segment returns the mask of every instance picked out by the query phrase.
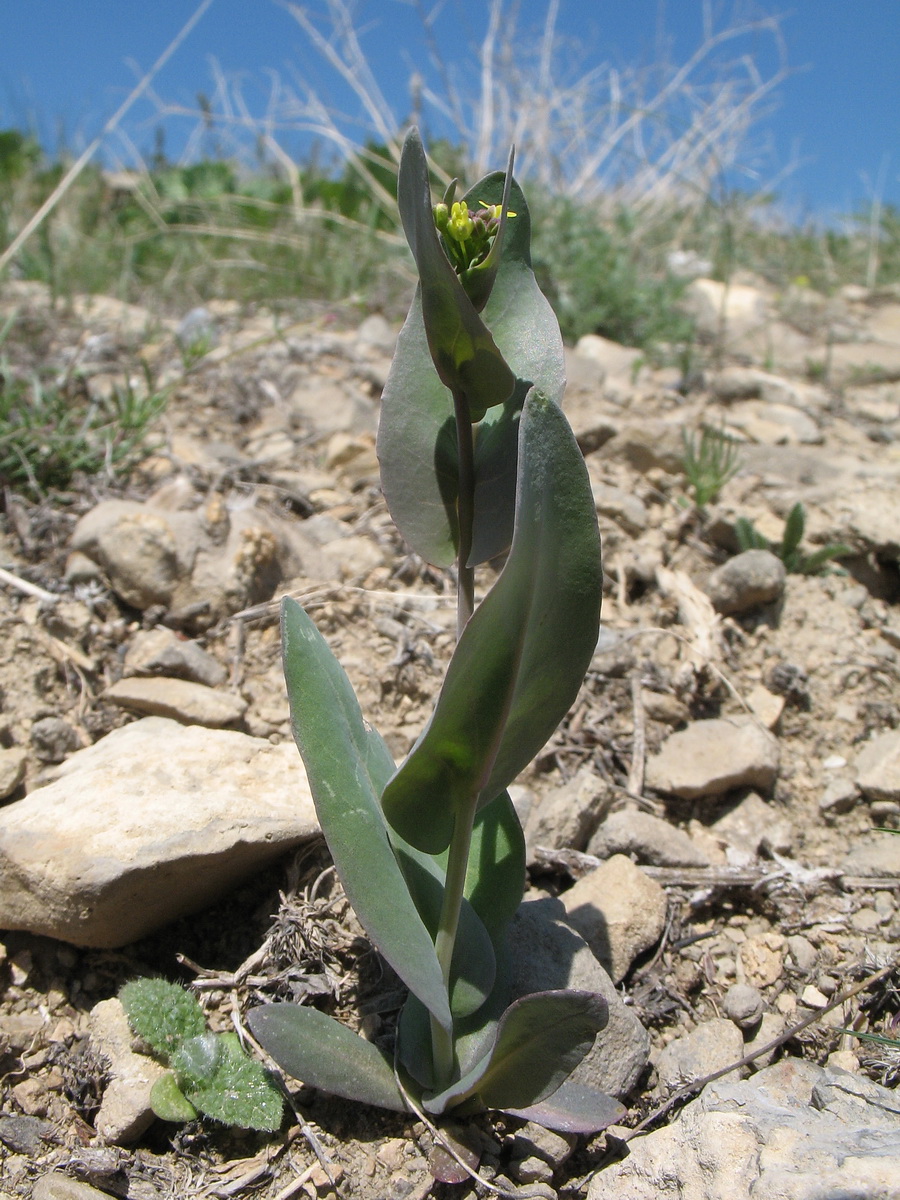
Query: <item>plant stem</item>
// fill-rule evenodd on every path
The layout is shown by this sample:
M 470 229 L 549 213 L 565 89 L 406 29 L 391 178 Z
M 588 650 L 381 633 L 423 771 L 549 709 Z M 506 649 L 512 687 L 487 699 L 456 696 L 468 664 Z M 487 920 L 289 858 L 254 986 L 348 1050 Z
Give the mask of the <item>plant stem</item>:
M 461 635 L 474 610 L 474 568 L 467 565 L 472 550 L 474 510 L 474 438 L 468 403 L 463 393 L 454 391 L 453 395 L 457 434 L 458 458 L 458 501 L 457 508 L 459 531 L 457 567 L 457 640 Z M 451 968 L 464 890 L 475 812 L 476 796 L 467 811 L 457 814 L 449 850 L 440 921 L 435 940 L 435 948 L 445 985 L 449 993 Z M 454 1063 L 453 1036 L 431 1016 L 433 1063 L 438 1087 L 448 1086 L 452 1078 Z
M 472 550 L 474 511 L 474 439 L 468 404 L 463 393 L 453 392 L 456 423 L 458 454 L 458 496 L 457 509 L 459 532 L 457 571 L 457 637 L 459 638 L 474 609 L 474 568 L 467 565 Z
M 449 993 L 452 961 L 464 891 L 475 812 L 475 797 L 466 811 L 457 815 L 449 850 L 440 921 L 435 941 L 435 948 L 445 986 Z M 432 1018 L 431 1022 L 434 1065 L 438 1087 L 447 1086 L 451 1080 L 453 1068 L 453 1038 Z

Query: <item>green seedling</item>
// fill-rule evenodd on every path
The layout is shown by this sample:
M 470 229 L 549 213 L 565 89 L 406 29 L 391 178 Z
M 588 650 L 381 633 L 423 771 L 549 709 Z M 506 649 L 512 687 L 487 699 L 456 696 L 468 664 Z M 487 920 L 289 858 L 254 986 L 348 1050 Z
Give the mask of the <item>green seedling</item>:
M 800 548 L 805 529 L 805 511 L 802 503 L 797 502 L 791 509 L 786 521 L 783 539 L 777 543 L 771 543 L 745 518 L 738 518 L 735 524 L 735 533 L 740 550 L 763 549 L 770 551 L 782 560 L 787 571 L 791 573 L 810 575 L 816 574 L 834 559 L 853 555 L 852 548 L 844 544 L 832 543 L 819 548 L 811 553 L 807 553 Z
M 506 788 L 540 750 L 577 695 L 597 642 L 602 580 L 598 526 L 586 466 L 560 406 L 564 386 L 563 349 L 558 324 L 531 271 L 529 209 L 509 167 L 484 178 L 457 202 L 453 184 L 441 203 L 433 206 L 425 151 L 415 129 L 404 142 L 398 182 L 399 210 L 420 278 L 384 392 L 378 440 L 383 489 L 394 520 L 412 549 L 432 564 L 457 570 L 458 641 L 430 721 L 399 768 L 379 734 L 365 722 L 347 676 L 305 612 L 288 598 L 282 612 L 283 657 L 294 735 L 303 758 L 324 833 L 347 896 L 372 941 L 409 990 L 391 1049 L 364 1040 L 348 1027 L 314 1008 L 290 1003 L 268 1004 L 249 1013 L 250 1028 L 271 1057 L 296 1079 L 348 1099 L 403 1112 L 463 1116 L 489 1108 L 521 1112 L 553 1128 L 592 1132 L 621 1117 L 623 1107 L 606 1095 L 568 1080 L 607 1022 L 607 1004 L 595 993 L 555 990 L 513 995 L 508 932 L 525 887 L 524 838 Z M 475 567 L 506 552 L 504 569 L 480 604 L 475 603 Z
M 724 486 L 736 473 L 739 468 L 738 442 L 722 430 L 703 425 L 699 438 L 682 429 L 683 454 L 683 469 L 693 493 L 694 503 L 698 510 L 702 510 L 709 504 L 715 501 Z
M 197 1000 L 178 985 L 157 978 L 132 981 L 121 989 L 119 996 L 132 1030 L 148 1045 L 155 1055 L 171 1069 L 152 1086 L 151 1104 L 157 1116 L 168 1121 L 193 1121 L 200 1112 L 227 1125 L 272 1132 L 280 1127 L 283 1111 L 282 1094 L 260 1063 L 246 1055 L 235 1033 L 216 1034 L 208 1030 L 205 1017 Z

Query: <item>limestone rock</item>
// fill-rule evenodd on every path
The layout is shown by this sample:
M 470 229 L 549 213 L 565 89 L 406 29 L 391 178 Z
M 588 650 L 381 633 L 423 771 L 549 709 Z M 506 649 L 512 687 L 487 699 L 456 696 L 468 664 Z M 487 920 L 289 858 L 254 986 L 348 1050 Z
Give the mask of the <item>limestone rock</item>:
M 900 731 L 892 730 L 876 736 L 865 745 L 856 759 L 856 781 L 859 788 L 867 798 L 878 800 L 900 800 Z
M 697 278 L 687 287 L 686 298 L 688 310 L 695 320 L 699 334 L 708 340 L 713 340 L 722 335 L 729 341 L 754 332 L 765 325 L 769 317 L 768 304 L 764 293 L 755 287 L 742 284 L 726 284 L 707 278 Z
M 632 856 L 637 862 L 659 866 L 682 867 L 701 867 L 710 865 L 708 857 L 684 831 L 657 817 L 639 811 L 623 810 L 611 814 L 599 827 L 588 844 L 588 853 L 601 858 L 608 858 L 617 854 Z
M 527 845 L 584 850 L 591 834 L 603 812 L 612 800 L 602 777 L 589 768 L 582 768 L 573 777 L 542 800 L 540 805 L 532 808 L 525 828 Z
M 770 551 L 759 549 L 751 549 L 735 556 L 711 573 L 705 589 L 717 611 L 727 615 L 741 613 L 778 600 L 784 592 L 786 574 L 784 563 Z
M 684 1084 L 703 1078 L 741 1059 L 744 1055 L 744 1041 L 740 1030 L 730 1019 L 717 1017 L 700 1023 L 691 1032 L 668 1043 L 660 1053 L 656 1065 L 660 1090 L 664 1092 L 673 1091 Z
M 160 677 L 141 678 L 130 677 L 121 679 L 104 691 L 103 696 L 130 711 L 146 715 L 168 717 L 184 723 L 219 728 L 240 721 L 247 709 L 247 703 L 239 696 L 185 680 Z
M 135 1053 L 132 1048 L 132 1032 L 119 999 L 113 998 L 94 1005 L 89 1018 L 89 1029 L 92 1046 L 108 1063 L 110 1081 L 105 1090 L 94 1124 L 98 1134 L 106 1141 L 118 1145 L 128 1145 L 139 1139 L 155 1118 L 150 1102 L 150 1093 L 155 1081 L 165 1073 L 165 1068 L 147 1055 Z
M 149 717 L 112 732 L 95 745 L 75 753 L 57 771 L 55 781 L 4 807 L 0 816 L 0 928 L 21 929 L 86 946 L 115 947 L 131 942 L 182 914 L 198 910 L 276 856 L 314 834 L 318 827 L 302 762 L 293 745 L 277 745 L 239 733 L 180 725 L 164 718 Z
M 790 850 L 794 840 L 794 832 L 791 822 L 775 805 L 768 803 L 755 793 L 751 792 L 726 811 L 711 824 L 710 831 L 740 855 L 746 855 L 747 859 L 755 858 L 763 848 L 783 854 Z
M 889 833 L 874 833 L 868 838 L 859 840 L 844 858 L 841 869 L 846 873 L 853 875 L 876 876 L 900 876 L 900 835 Z
M 626 1096 L 635 1085 L 646 1067 L 649 1055 L 649 1036 L 632 1010 L 625 1006 L 614 984 L 585 942 L 566 921 L 564 908 L 557 899 L 523 902 L 514 918 L 510 934 L 514 998 L 542 990 L 570 989 L 599 992 L 609 1005 L 609 1023 L 599 1034 L 593 1048 L 572 1075 L 572 1079 L 617 1097 Z
M 616 983 L 621 982 L 637 956 L 657 942 L 666 925 L 667 901 L 664 889 L 620 853 L 578 880 L 561 898 L 565 907 L 567 921 L 587 942 L 594 954 Z
M 61 1171 L 53 1171 L 36 1180 L 32 1194 L 32 1200 L 105 1200 L 109 1193 L 101 1191 L 82 1181 L 76 1180 Z
M 894 1092 L 837 1068 L 823 1068 L 811 1062 L 787 1058 L 742 1082 L 727 1077 L 712 1083 L 670 1124 L 630 1143 L 628 1157 L 600 1172 L 589 1185 L 588 1200 L 725 1200 L 748 1200 L 771 1195 L 783 1200 L 820 1200 L 824 1196 L 864 1197 L 868 1200 L 892 1200 L 897 1194 L 897 1181 L 900 1176 L 900 1116 Z
M 130 642 L 125 657 L 125 674 L 140 675 L 163 675 L 215 687 L 221 686 L 226 680 L 227 673 L 224 667 L 195 641 L 181 638 L 172 630 L 162 627 L 138 632 Z
M 17 789 L 24 779 L 27 761 L 27 752 L 20 747 L 12 747 L 7 749 L 0 749 L 0 800 L 6 799 Z
M 752 720 L 739 716 L 696 721 L 686 729 L 671 734 L 663 744 L 659 752 L 648 759 L 645 780 L 649 788 L 684 799 L 693 799 L 718 795 L 739 787 L 770 788 L 775 781 L 779 763 L 779 746 L 775 737 Z
M 627 533 L 637 536 L 647 528 L 648 516 L 646 507 L 638 497 L 621 489 L 597 482 L 592 488 L 595 505 L 599 514 L 613 520 Z

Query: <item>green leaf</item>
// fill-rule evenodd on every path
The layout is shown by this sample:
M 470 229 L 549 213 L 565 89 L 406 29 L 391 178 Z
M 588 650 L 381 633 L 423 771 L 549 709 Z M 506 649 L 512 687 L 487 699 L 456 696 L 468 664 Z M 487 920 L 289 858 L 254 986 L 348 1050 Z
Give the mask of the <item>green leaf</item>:
M 146 978 L 129 982 L 120 989 L 119 997 L 132 1030 L 148 1044 L 156 1054 L 168 1061 L 172 1054 L 184 1041 L 203 1035 L 206 1031 L 206 1020 L 197 999 L 180 986 L 163 979 Z
M 417 129 L 410 129 L 402 149 L 398 181 L 398 202 L 402 223 L 419 272 L 422 312 L 431 359 L 442 383 L 449 389 L 466 397 L 472 421 L 480 420 L 487 409 L 504 402 L 513 390 L 515 378 L 496 345 L 490 332 L 476 311 L 443 248 L 435 224 L 426 156 Z
M 522 900 L 526 876 L 526 859 L 525 840 L 520 822 L 508 793 L 504 791 L 479 811 L 474 822 L 464 894 L 485 925 L 497 951 L 505 942 L 507 928 Z
M 752 549 L 760 549 L 771 550 L 770 544 L 766 538 L 756 530 L 753 524 L 747 518 L 741 517 L 735 521 L 734 530 L 740 552 L 745 552 Z
M 367 933 L 398 975 L 448 1030 L 452 1024 L 449 1001 L 432 940 L 416 909 L 391 846 L 379 803 L 380 792 L 395 767 L 384 741 L 364 721 L 349 680 L 310 618 L 296 602 L 287 598 L 282 607 L 282 633 L 285 674 L 294 736 L 305 765 L 320 822 L 347 896 Z
M 491 330 L 497 346 L 517 377 L 514 390 L 503 405 L 489 409 L 475 432 L 475 504 L 473 548 L 468 565 L 476 565 L 507 551 L 511 539 L 514 513 L 519 416 L 531 384 L 560 404 L 565 384 L 563 346 L 556 317 L 536 283 L 530 260 L 531 221 L 527 203 L 517 183 L 511 182 L 508 205 L 517 215 L 508 221 L 503 250 L 492 292 L 482 315 Z M 455 563 L 458 540 L 457 518 L 458 472 L 453 399 L 434 368 L 425 333 L 420 296 L 418 290 L 400 336 L 382 400 L 377 443 L 384 493 L 394 521 L 408 544 L 427 561 L 445 568 Z M 487 176 L 467 193 L 466 202 L 501 203 L 505 176 L 498 171 Z
M 199 1081 L 190 1085 L 182 1080 L 182 1086 L 190 1103 L 211 1118 L 236 1127 L 273 1132 L 280 1127 L 283 1114 L 283 1099 L 273 1080 L 260 1063 L 248 1056 L 242 1048 L 236 1034 L 209 1035 L 213 1040 L 216 1048 L 212 1072 Z
M 569 1134 L 594 1134 L 620 1121 L 627 1110 L 619 1101 L 590 1086 L 566 1080 L 557 1090 L 537 1104 L 522 1108 L 505 1109 L 508 1113 L 521 1119 L 532 1121 L 546 1128 Z
M 198 1115 L 197 1110 L 184 1095 L 179 1088 L 175 1075 L 171 1072 L 167 1072 L 153 1083 L 150 1094 L 150 1105 L 156 1116 L 162 1120 L 173 1122 L 184 1122 L 196 1119 Z
M 780 550 L 780 555 L 786 564 L 793 558 L 801 543 L 805 527 L 805 513 L 802 503 L 797 502 L 791 509 L 786 520 L 785 528 Z
M 823 566 L 837 558 L 852 556 L 854 552 L 851 547 L 844 544 L 831 544 L 822 547 L 808 555 L 801 556 L 798 566 L 799 573 L 809 575 L 816 574 Z
M 599 532 L 585 463 L 562 412 L 554 403 L 532 389 L 526 402 L 520 429 L 520 472 L 512 550 L 500 578 L 470 619 L 453 655 L 432 718 L 408 757 L 384 790 L 381 803 L 388 822 L 407 842 L 428 853 L 439 854 L 450 844 L 455 820 L 476 798 L 479 808 L 494 799 L 536 755 L 574 701 L 597 642 L 602 581 Z
M 401 1112 L 409 1111 L 395 1081 L 392 1062 L 384 1052 L 332 1018 L 314 1009 L 289 1003 L 277 1003 L 253 1009 L 248 1016 L 248 1023 L 254 1035 L 269 1054 L 288 1074 L 309 1085 L 344 1098 Z
M 456 1083 L 435 1096 L 424 1096 L 423 1105 L 428 1111 L 439 1114 L 477 1099 L 481 1107 L 507 1109 L 528 1107 L 539 1103 L 557 1090 L 589 1051 L 598 1032 L 604 1028 L 608 1019 L 608 1007 L 603 997 L 596 993 L 571 991 L 551 991 L 530 994 L 513 1003 L 502 1016 L 493 1048 L 488 1055 Z

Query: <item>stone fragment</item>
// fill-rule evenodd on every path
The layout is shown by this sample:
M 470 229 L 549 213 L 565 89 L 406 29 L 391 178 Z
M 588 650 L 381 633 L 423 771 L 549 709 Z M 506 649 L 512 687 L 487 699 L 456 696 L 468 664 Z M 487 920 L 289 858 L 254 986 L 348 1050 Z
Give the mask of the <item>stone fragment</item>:
M 744 1041 L 740 1030 L 731 1020 L 724 1018 L 713 1018 L 699 1024 L 689 1033 L 670 1042 L 660 1053 L 656 1063 L 659 1090 L 667 1092 L 720 1070 L 741 1059 L 744 1055 Z
M 758 1055 L 754 1060 L 754 1067 L 758 1070 L 769 1065 L 780 1051 L 778 1046 L 762 1054 L 758 1053 L 782 1035 L 786 1028 L 785 1018 L 780 1013 L 764 1012 L 756 1026 L 744 1031 L 745 1040 L 744 1047 L 745 1056 L 751 1054 Z
M 601 993 L 609 1006 L 609 1022 L 597 1038 L 593 1048 L 572 1075 L 573 1079 L 616 1097 L 626 1096 L 637 1083 L 648 1061 L 650 1044 L 648 1035 L 631 1008 L 625 1006 L 615 986 L 586 943 L 568 924 L 563 906 L 557 899 L 523 902 L 513 920 L 510 935 L 514 998 L 542 990 L 581 990 Z
M 126 677 L 109 686 L 103 693 L 103 697 L 130 711 L 145 715 L 167 717 L 184 723 L 219 728 L 239 722 L 248 708 L 242 697 L 181 679 L 161 677 Z
M 578 880 L 561 898 L 566 912 L 566 920 L 584 939 L 615 983 L 619 983 L 628 972 L 635 958 L 656 943 L 665 928 L 667 901 L 665 890 L 624 855 L 618 854 Z
M 36 1180 L 32 1193 L 32 1200 L 108 1200 L 108 1193 L 99 1190 L 84 1182 L 76 1180 L 60 1171 L 53 1171 Z
M 751 857 L 757 856 L 762 849 L 784 854 L 790 850 L 794 839 L 793 827 L 788 817 L 773 804 L 765 801 L 755 793 L 750 793 L 735 804 L 709 826 L 711 832 L 735 850 Z
M 44 763 L 58 763 L 79 746 L 79 738 L 74 728 L 62 718 L 50 716 L 35 721 L 30 730 L 30 737 L 36 756 Z
M 889 833 L 873 833 L 870 837 L 858 841 L 844 858 L 842 865 L 843 872 L 850 875 L 871 876 L 900 876 L 900 835 Z
M 646 714 L 650 719 L 673 726 L 687 724 L 690 718 L 689 708 L 680 700 L 670 693 L 649 691 L 643 688 L 641 695 L 643 706 Z
M 892 730 L 876 736 L 865 745 L 857 757 L 855 765 L 857 786 L 869 800 L 900 800 L 900 730 Z
M 130 642 L 124 660 L 126 675 L 162 675 L 215 687 L 221 686 L 227 679 L 227 670 L 195 641 L 180 637 L 172 630 L 162 627 L 145 631 L 139 631 Z
M 41 1153 L 45 1143 L 61 1140 L 52 1123 L 33 1116 L 12 1114 L 0 1116 L 0 1141 L 13 1152 L 34 1157 Z
M 27 752 L 21 747 L 0 748 L 0 800 L 6 799 L 18 788 L 24 779 L 27 761 Z
M 200 909 L 272 859 L 316 833 L 318 826 L 302 762 L 293 745 L 277 745 L 236 732 L 184 725 L 153 716 L 113 731 L 93 746 L 75 753 L 56 772 L 55 781 L 6 806 L 0 824 L 0 928 L 25 930 L 81 945 L 111 948 L 131 942 L 180 915 Z
M 638 497 L 619 488 L 597 483 L 592 489 L 595 506 L 600 515 L 608 517 L 619 525 L 628 533 L 638 537 L 647 527 L 648 516 L 646 507 Z
M 786 945 L 794 964 L 799 971 L 808 974 L 815 969 L 818 958 L 817 950 L 807 938 L 802 935 L 792 935 L 787 938 Z
M 762 1015 L 764 1003 L 763 996 L 757 988 L 747 984 L 735 984 L 730 987 L 723 997 L 721 1005 L 723 1014 L 735 1023 L 742 1030 L 751 1028 L 758 1024 Z
M 682 867 L 701 867 L 709 865 L 709 858 L 684 831 L 657 817 L 635 810 L 622 810 L 609 815 L 596 831 L 588 844 L 588 853 L 601 858 L 608 858 L 617 854 L 625 854 L 638 862 L 659 866 Z
M 755 332 L 765 326 L 769 318 L 769 306 L 765 294 L 757 288 L 749 285 L 732 283 L 727 284 L 707 278 L 697 278 L 689 284 L 686 293 L 686 302 L 688 310 L 695 320 L 698 333 L 706 340 L 724 339 L 728 342 Z
M 132 1033 L 121 1003 L 116 997 L 94 1005 L 89 1018 L 89 1032 L 93 1049 L 108 1063 L 110 1081 L 106 1087 L 94 1123 L 97 1132 L 106 1142 L 125 1146 L 137 1141 L 156 1119 L 150 1103 L 150 1093 L 154 1084 L 165 1072 L 165 1068 L 147 1055 L 135 1053 L 132 1048 Z
M 570 848 L 584 851 L 591 834 L 612 799 L 605 781 L 594 770 L 585 767 L 580 769 L 571 779 L 542 799 L 539 805 L 532 807 L 525 829 L 527 842 L 530 847 Z
M 740 787 L 770 788 L 778 775 L 779 749 L 777 739 L 751 719 L 736 716 L 696 721 L 686 729 L 671 734 L 663 744 L 659 752 L 648 759 L 645 777 L 646 785 L 654 790 L 684 799 L 694 799 L 718 795 Z
M 726 615 L 744 613 L 765 604 L 777 601 L 783 594 L 786 576 L 785 567 L 781 560 L 768 550 L 756 549 L 743 552 L 730 559 L 711 573 L 705 589 L 717 610 Z
M 600 1171 L 589 1185 L 588 1200 L 737 1200 L 776 1196 L 783 1200 L 821 1200 L 824 1196 L 894 1200 L 900 1175 L 900 1118 L 895 1093 L 855 1074 L 788 1057 L 741 1082 L 729 1076 L 711 1083 L 672 1123 L 630 1143 L 627 1158 Z
M 784 963 L 785 938 L 779 933 L 773 931 L 749 938 L 740 945 L 737 959 L 738 973 L 738 981 L 759 988 L 775 983 L 782 975 Z
M 786 701 L 784 697 L 771 692 L 761 684 L 756 684 L 746 695 L 745 700 L 751 710 L 770 731 L 774 731 L 777 726 L 786 705 Z

